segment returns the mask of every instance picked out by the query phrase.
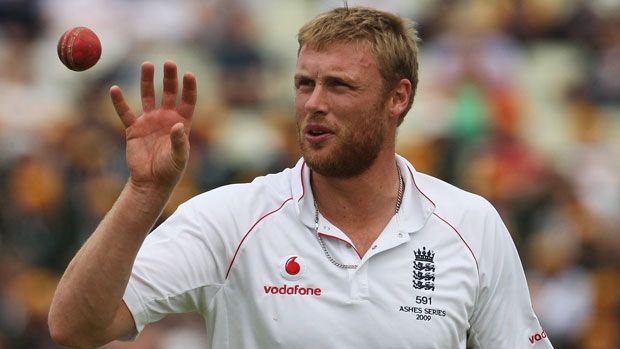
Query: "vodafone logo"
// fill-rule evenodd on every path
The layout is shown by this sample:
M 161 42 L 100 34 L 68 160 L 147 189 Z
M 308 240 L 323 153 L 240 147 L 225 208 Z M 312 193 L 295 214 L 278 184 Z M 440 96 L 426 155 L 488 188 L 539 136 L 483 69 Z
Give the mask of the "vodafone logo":
M 308 287 L 296 284 L 290 285 L 285 284 L 281 285 L 267 285 L 263 286 L 265 295 L 302 296 L 322 296 L 322 289 L 318 287 Z M 283 258 L 280 262 L 280 273 L 286 280 L 293 281 L 301 279 L 306 274 L 307 266 L 305 260 L 297 255 L 290 255 Z
M 281 268 L 281 275 L 286 279 L 291 281 L 295 281 L 301 279 L 305 273 L 307 268 L 304 259 L 296 255 L 291 255 L 286 257 L 280 262 Z

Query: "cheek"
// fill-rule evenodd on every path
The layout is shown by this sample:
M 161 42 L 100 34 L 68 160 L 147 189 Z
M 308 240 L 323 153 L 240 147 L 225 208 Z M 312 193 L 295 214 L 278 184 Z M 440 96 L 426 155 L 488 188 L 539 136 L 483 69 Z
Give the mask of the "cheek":
M 294 102 L 295 102 L 295 111 L 298 118 L 301 118 L 305 113 L 305 105 L 307 100 L 307 96 L 299 94 L 296 94 Z

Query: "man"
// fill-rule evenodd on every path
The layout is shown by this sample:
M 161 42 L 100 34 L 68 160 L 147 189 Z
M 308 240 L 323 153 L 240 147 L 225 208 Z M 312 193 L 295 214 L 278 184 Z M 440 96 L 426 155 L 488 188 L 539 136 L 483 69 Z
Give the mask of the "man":
M 498 215 L 486 200 L 415 171 L 409 162 L 395 153 L 396 130 L 412 103 L 417 82 L 417 37 L 409 22 L 391 14 L 365 8 L 337 8 L 314 19 L 300 30 L 298 60 L 294 80 L 296 93 L 295 104 L 302 158 L 293 169 L 256 179 L 251 183 L 222 187 L 190 199 L 147 237 L 185 167 L 189 153 L 188 136 L 197 93 L 194 75 L 184 75 L 181 102 L 176 106 L 177 89 L 176 66 L 171 61 L 164 64 L 163 96 L 160 109 L 155 106 L 152 63 L 142 65 L 141 91 L 144 114 L 138 118 L 130 111 L 118 86 L 111 89 L 111 98 L 127 132 L 127 159 L 131 177 L 116 203 L 68 267 L 58 287 L 49 316 L 52 336 L 60 343 L 81 347 L 97 346 L 117 338 L 127 338 L 170 313 L 197 311 L 204 317 L 210 339 L 207 348 L 511 348 L 551 348 L 550 344 L 531 307 L 525 278 L 515 247 Z

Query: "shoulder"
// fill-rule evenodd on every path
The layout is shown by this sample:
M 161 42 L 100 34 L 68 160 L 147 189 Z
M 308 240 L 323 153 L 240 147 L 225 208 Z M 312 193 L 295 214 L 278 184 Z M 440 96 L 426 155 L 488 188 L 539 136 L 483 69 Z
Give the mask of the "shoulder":
M 292 198 L 291 182 L 292 178 L 292 169 L 286 169 L 281 172 L 258 177 L 249 183 L 245 183 L 226 185 L 198 195 L 181 205 L 178 210 L 210 220 L 222 220 L 233 219 L 238 222 L 250 221 L 272 210 L 281 206 Z
M 496 209 L 488 200 L 481 196 L 467 191 L 434 177 L 420 173 L 415 173 L 415 181 L 421 193 L 434 203 L 435 207 L 433 214 L 440 222 L 457 233 L 473 254 L 478 263 L 490 244 L 494 245 L 498 242 L 512 240 Z
M 414 176 L 416 185 L 420 191 L 425 195 L 435 204 L 436 208 L 435 212 L 455 221 L 458 221 L 466 217 L 473 218 L 477 217 L 481 218 L 485 216 L 496 212 L 492 204 L 485 198 L 477 194 L 469 192 L 444 181 L 426 174 L 416 172 Z

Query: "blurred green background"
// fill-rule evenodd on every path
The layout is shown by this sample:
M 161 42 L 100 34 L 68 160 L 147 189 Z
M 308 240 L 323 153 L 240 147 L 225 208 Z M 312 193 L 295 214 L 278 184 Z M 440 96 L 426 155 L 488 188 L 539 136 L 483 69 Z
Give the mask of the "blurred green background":
M 191 137 L 192 153 L 188 170 L 164 213 L 163 220 L 182 200 L 220 185 L 251 180 L 255 176 L 292 166 L 299 156 L 295 135 L 292 76 L 297 52 L 296 34 L 301 24 L 319 13 L 343 3 L 339 1 L 299 0 L 0 0 L 0 348 L 57 348 L 48 337 L 46 317 L 53 290 L 68 261 L 110 207 L 127 178 L 123 129 L 109 101 L 108 90 L 113 83 L 121 86 L 135 111 L 139 108 L 138 68 L 144 60 L 155 62 L 159 81 L 163 62 L 170 58 L 178 63 L 180 72 L 193 71 L 198 77 L 199 99 Z M 397 13 L 415 20 L 420 34 L 420 82 L 414 106 L 399 131 L 398 151 L 414 163 L 417 169 L 487 197 L 498 209 L 518 246 L 530 285 L 534 307 L 555 348 L 620 349 L 620 125 L 620 2 L 616 0 L 513 0 L 497 1 L 419 0 L 388 0 L 384 1 L 349 1 L 350 5 L 365 4 Z M 135 343 L 112 343 L 105 348 L 202 348 L 207 334 L 196 316 L 174 316 L 147 328 Z M 80 25 L 92 28 L 104 44 L 101 60 L 93 69 L 79 73 L 67 70 L 56 57 L 56 42 L 67 28 Z

